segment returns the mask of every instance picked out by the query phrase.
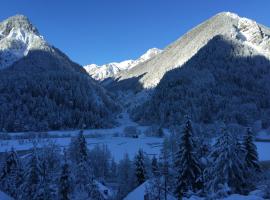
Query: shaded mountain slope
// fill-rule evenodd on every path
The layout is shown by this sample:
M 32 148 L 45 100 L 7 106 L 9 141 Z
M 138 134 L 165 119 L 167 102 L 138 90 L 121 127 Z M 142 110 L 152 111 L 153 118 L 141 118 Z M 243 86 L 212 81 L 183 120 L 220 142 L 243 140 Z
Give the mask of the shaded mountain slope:
M 50 45 L 37 35 L 38 31 L 31 25 L 26 17 L 22 16 L 17 16 L 7 19 L 12 22 L 6 29 L 5 33 L 6 37 L 10 37 L 9 31 L 23 32 L 23 35 L 34 35 L 37 40 L 34 45 L 27 46 L 29 41 L 17 36 L 7 39 L 13 43 L 12 47 L 0 50 L 0 55 L 4 55 L 8 52 L 13 55 L 13 53 L 21 50 L 21 46 L 13 45 L 19 43 L 24 43 L 26 47 L 27 51 L 11 60 L 7 56 L 9 65 L 4 65 L 0 71 L 0 130 L 13 131 L 38 131 L 62 129 L 79 128 L 85 127 L 88 128 L 109 127 L 114 124 L 113 113 L 118 111 L 119 107 L 109 93 L 92 79 L 81 66 L 73 62 L 61 51 Z M 0 42 L 0 46 L 7 41 L 3 36 Z M 8 22 L 4 21 L 4 24 Z M 14 27 L 9 26 L 14 25 Z
M 235 39 L 223 36 L 216 36 L 211 40 L 202 48 L 185 64 L 181 68 L 177 68 L 166 73 L 156 88 L 151 98 L 145 103 L 138 108 L 133 110 L 133 117 L 138 121 L 152 123 L 160 123 L 166 126 L 181 123 L 187 114 L 196 122 L 211 123 L 218 121 L 223 121 L 227 123 L 237 123 L 245 126 L 250 125 L 257 120 L 262 120 L 264 128 L 269 126 L 270 112 L 270 63 L 268 59 L 263 56 L 258 55 L 257 51 Z

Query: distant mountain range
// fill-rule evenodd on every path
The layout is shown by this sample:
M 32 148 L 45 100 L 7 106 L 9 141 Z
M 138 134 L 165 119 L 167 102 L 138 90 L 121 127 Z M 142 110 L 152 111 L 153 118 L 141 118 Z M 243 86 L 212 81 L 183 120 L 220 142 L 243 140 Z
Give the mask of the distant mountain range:
M 101 81 L 105 79 L 110 77 L 114 77 L 120 72 L 127 70 L 129 70 L 139 64 L 149 60 L 158 54 L 162 52 L 162 50 L 155 48 L 151 48 L 145 53 L 137 59 L 135 60 L 127 60 L 120 62 L 114 62 L 106 64 L 99 66 L 95 64 L 92 64 L 84 66 L 85 69 L 89 74 L 91 76 L 95 79 Z

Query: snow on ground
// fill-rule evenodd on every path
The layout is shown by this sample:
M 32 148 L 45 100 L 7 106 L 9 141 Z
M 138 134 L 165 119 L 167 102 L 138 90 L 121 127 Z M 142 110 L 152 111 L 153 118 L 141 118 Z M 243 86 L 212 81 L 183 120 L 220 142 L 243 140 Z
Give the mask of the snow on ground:
M 145 191 L 147 187 L 148 183 L 148 181 L 145 182 L 136 188 L 126 196 L 123 200 L 144 200 Z M 237 194 L 233 194 L 225 198 L 219 200 L 263 200 L 265 199 L 259 196 L 251 194 L 247 196 Z M 199 197 L 195 196 L 193 196 L 189 198 L 183 198 L 183 200 L 206 200 L 206 198 Z M 176 200 L 176 198 L 170 195 L 168 195 L 167 199 L 170 200 Z
M 97 129 L 85 130 L 84 133 L 87 139 L 88 146 L 91 150 L 97 144 L 103 145 L 101 144 L 107 145 L 116 161 L 120 161 L 126 152 L 132 159 L 141 147 L 148 155 L 158 155 L 162 146 L 163 138 L 152 137 L 148 137 L 141 135 L 137 138 L 123 137 L 123 132 L 126 127 L 131 126 L 136 126 L 139 131 L 143 132 L 149 127 L 145 126 L 140 126 L 136 123 L 131 120 L 125 111 L 118 120 L 119 126 L 114 128 L 108 129 Z M 40 139 L 39 142 L 41 146 L 47 143 L 52 141 L 61 146 L 62 147 L 67 147 L 70 142 L 70 137 L 78 134 L 79 130 L 74 130 L 70 131 L 52 131 L 47 133 L 52 136 L 57 136 L 57 138 L 44 139 Z M 33 142 L 28 140 L 18 140 L 15 139 L 11 140 L 0 140 L 0 152 L 4 152 L 10 150 L 12 147 L 18 151 L 27 150 L 33 147 Z M 256 142 L 259 158 L 262 161 L 270 161 L 270 156 L 269 152 L 270 146 L 270 142 Z M 9 133 L 9 135 L 21 135 L 26 133 Z M 165 134 L 168 134 L 168 130 L 164 130 Z
M 96 182 L 97 186 L 99 191 L 102 195 L 105 200 L 107 199 L 111 199 L 115 194 L 112 190 L 101 183 L 97 181 Z
M 103 145 L 101 144 L 107 145 L 116 161 L 118 161 L 122 159 L 125 153 L 129 153 L 128 154 L 132 159 L 141 147 L 147 154 L 151 155 L 155 155 L 159 154 L 160 150 L 163 140 L 162 138 L 148 137 L 135 138 L 121 137 L 102 137 L 100 138 L 87 138 L 88 148 L 90 149 L 94 148 L 96 144 Z M 20 144 L 20 140 L 11 140 L 9 141 L 2 141 L 0 144 L 0 152 L 4 152 L 9 150 L 13 147 L 16 150 L 20 151 L 29 149 L 33 147 L 33 143 L 31 141 Z M 55 138 L 51 139 L 40 139 L 40 145 L 46 144 L 52 141 L 61 146 L 64 147 L 68 146 L 70 142 L 70 138 Z
M 268 128 L 267 130 L 263 130 L 259 131 L 256 137 L 257 140 L 263 140 L 268 141 L 266 140 L 270 141 L 270 131 Z
M 147 187 L 148 183 L 148 181 L 145 182 L 136 188 L 126 196 L 123 200 L 142 200 L 146 199 L 144 197 L 145 191 Z M 174 196 L 168 195 L 167 198 L 169 200 L 176 200 L 176 198 L 172 197 Z
M 0 200 L 14 200 L 14 199 L 10 197 L 6 194 L 0 191 Z
M 139 138 L 119 137 L 107 136 L 108 137 L 104 137 L 94 138 L 87 138 L 88 147 L 91 149 L 97 144 L 102 145 L 107 145 L 116 161 L 122 160 L 124 154 L 127 152 L 132 159 L 141 147 L 148 155 L 158 155 L 162 146 L 163 138 L 151 137 L 140 136 Z M 19 151 L 23 150 L 27 150 L 33 147 L 33 143 L 30 141 L 26 141 L 22 144 L 20 140 L 5 140 L 0 142 L 0 152 L 4 152 L 9 150 L 13 147 L 15 149 Z M 269 155 L 270 143 L 268 142 L 256 142 L 257 150 L 258 148 L 259 158 L 261 161 L 265 161 L 270 160 L 270 153 Z M 62 147 L 66 147 L 70 144 L 70 140 L 69 136 L 64 138 L 40 139 L 40 145 L 46 144 L 52 141 L 61 146 Z
M 256 142 L 255 145 L 256 143 L 258 153 L 259 155 L 259 160 L 262 161 L 270 161 L 270 142 Z

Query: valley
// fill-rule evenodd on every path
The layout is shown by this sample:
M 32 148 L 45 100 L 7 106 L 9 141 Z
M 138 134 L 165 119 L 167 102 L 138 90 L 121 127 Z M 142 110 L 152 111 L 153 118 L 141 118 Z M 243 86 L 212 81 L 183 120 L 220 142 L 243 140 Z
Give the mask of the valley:
M 151 48 L 137 58 L 100 65 L 94 64 L 81 65 L 73 61 L 60 50 L 47 42 L 25 15 L 15 15 L 0 22 L 0 198 L 19 200 L 124 200 L 158 200 L 171 199 L 199 200 L 213 199 L 217 200 L 230 199 L 254 199 L 262 200 L 270 198 L 270 32 L 270 28 L 260 24 L 255 21 L 230 12 L 221 12 L 206 20 L 196 26 L 163 49 Z

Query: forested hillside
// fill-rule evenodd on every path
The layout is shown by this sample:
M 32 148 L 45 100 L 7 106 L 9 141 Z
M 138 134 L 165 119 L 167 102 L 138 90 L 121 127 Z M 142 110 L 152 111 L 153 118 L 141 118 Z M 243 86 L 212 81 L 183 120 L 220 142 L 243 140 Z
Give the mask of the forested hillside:
M 237 123 L 245 126 L 250 125 L 257 120 L 262 120 L 264 129 L 269 126 L 270 110 L 270 63 L 268 59 L 258 55 L 255 50 L 235 40 L 222 36 L 216 36 L 193 57 L 185 64 L 180 68 L 167 72 L 155 90 L 151 99 L 147 102 L 138 108 L 134 109 L 133 114 L 135 119 L 142 122 L 155 123 L 160 123 L 164 125 L 169 125 L 176 124 L 183 121 L 185 115 L 189 115 L 194 121 L 202 123 L 212 123 L 216 121 L 222 121 L 228 123 Z

